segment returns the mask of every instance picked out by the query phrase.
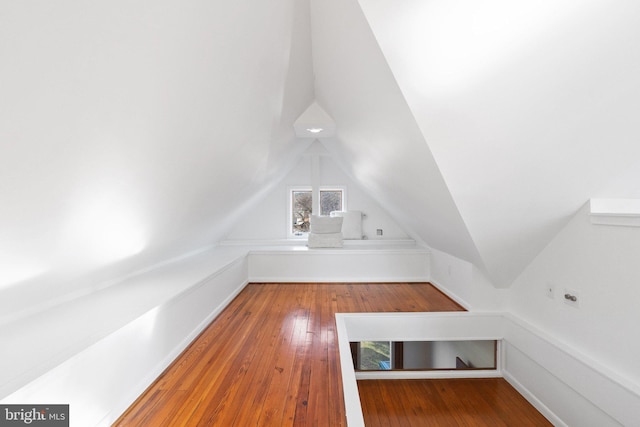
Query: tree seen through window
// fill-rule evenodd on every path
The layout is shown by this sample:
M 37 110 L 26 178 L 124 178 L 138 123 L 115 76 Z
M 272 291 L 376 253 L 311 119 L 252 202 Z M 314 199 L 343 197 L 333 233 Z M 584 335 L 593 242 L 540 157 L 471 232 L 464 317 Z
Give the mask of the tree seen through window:
M 296 234 L 309 232 L 309 223 L 313 204 L 312 195 L 312 191 L 308 190 L 292 190 L 292 232 Z M 328 215 L 333 211 L 339 211 L 343 209 L 343 190 L 320 190 L 320 215 Z

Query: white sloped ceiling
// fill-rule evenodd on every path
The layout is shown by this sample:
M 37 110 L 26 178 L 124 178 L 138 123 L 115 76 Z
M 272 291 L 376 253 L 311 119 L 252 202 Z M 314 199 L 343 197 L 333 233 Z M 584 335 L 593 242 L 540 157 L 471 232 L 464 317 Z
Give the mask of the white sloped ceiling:
M 346 153 L 354 175 L 366 182 L 386 204 L 395 203 L 399 212 L 422 213 L 419 223 L 411 226 L 427 244 L 486 268 L 497 287 L 509 285 L 590 196 L 640 197 L 638 186 L 640 149 L 637 119 L 640 108 L 640 24 L 640 7 L 636 2 L 576 1 L 568 0 L 527 3 L 496 0 L 477 2 L 470 0 L 353 0 L 314 2 L 314 53 L 318 97 L 335 117 L 340 131 L 340 149 Z M 441 230 L 448 243 L 437 237 L 435 230 Z M 472 257 L 476 247 L 482 261 Z
M 313 100 L 308 3 L 291 0 L 273 3 L 240 1 L 222 3 L 197 0 L 179 1 L 162 0 L 151 2 L 2 2 L 0 9 L 0 282 L 5 302 L 15 305 L 21 296 L 33 299 L 54 297 L 69 290 L 74 278 L 122 265 L 84 281 L 84 286 L 216 243 L 240 211 L 284 173 L 297 149 L 292 122 Z M 33 283 L 46 284 L 34 292 Z
M 405 101 L 356 1 L 312 1 L 312 40 L 317 99 L 337 123 L 337 138 L 322 141 L 348 174 L 358 181 L 399 223 L 417 239 L 446 252 L 452 253 L 481 265 L 480 258 L 429 149 Z
M 640 109 L 639 6 L 636 2 L 560 1 L 526 4 L 505 1 L 381 0 L 286 0 L 278 2 L 210 2 L 202 0 L 139 2 L 1 2 L 0 11 L 0 285 L 5 305 L 37 296 L 43 300 L 73 289 L 74 279 L 90 276 L 93 284 L 214 243 L 287 172 L 306 145 L 296 142 L 292 123 L 315 99 L 337 123 L 337 137 L 322 142 L 344 169 L 415 238 L 487 271 L 497 286 L 507 286 L 589 197 L 638 197 L 639 155 L 637 116 Z

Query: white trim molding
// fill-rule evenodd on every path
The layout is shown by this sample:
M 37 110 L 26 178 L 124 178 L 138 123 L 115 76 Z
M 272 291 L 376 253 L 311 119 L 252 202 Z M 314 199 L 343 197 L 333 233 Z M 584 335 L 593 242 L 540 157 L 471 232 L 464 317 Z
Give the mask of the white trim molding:
M 429 260 L 429 251 L 421 248 L 405 248 L 383 247 L 373 249 L 363 246 L 354 246 L 335 249 L 310 249 L 305 247 L 259 250 L 252 250 L 249 254 L 249 280 L 255 282 L 384 282 L 389 281 L 426 282 L 430 279 Z
M 592 224 L 597 225 L 610 225 L 617 226 L 640 227 L 640 199 L 590 199 L 589 203 L 590 209 L 590 219 Z

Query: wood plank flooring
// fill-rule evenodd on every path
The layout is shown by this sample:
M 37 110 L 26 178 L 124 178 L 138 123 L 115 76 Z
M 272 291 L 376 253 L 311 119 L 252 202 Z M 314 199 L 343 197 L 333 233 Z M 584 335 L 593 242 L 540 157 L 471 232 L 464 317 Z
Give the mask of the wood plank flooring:
M 395 426 L 418 427 L 463 426 L 508 427 L 514 426 L 523 427 L 553 426 L 538 412 L 505 380 L 501 378 L 489 378 L 487 379 L 447 379 L 425 380 L 374 380 L 358 381 L 358 385 L 366 427 Z
M 346 426 L 334 316 L 336 312 L 426 311 L 459 311 L 463 309 L 429 284 L 406 284 L 249 284 L 203 332 L 116 422 L 114 426 L 329 426 Z

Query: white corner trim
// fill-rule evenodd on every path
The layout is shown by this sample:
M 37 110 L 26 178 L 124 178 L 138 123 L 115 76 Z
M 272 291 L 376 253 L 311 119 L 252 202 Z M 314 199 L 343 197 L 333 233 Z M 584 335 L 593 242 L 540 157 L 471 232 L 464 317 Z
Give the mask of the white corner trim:
M 341 314 L 336 314 L 336 331 L 338 343 L 343 389 L 343 396 L 345 407 L 347 422 L 348 427 L 365 427 L 364 419 L 361 405 L 355 372 L 352 360 L 347 327 Z
M 510 373 L 505 371 L 503 374 L 503 378 L 510 384 L 530 403 L 556 427 L 569 427 L 566 423 L 559 418 L 555 413 L 527 388 L 525 387 L 514 377 Z
M 470 311 L 473 309 L 469 303 L 446 287 L 431 279 L 428 281 L 441 292 L 468 311 Z

